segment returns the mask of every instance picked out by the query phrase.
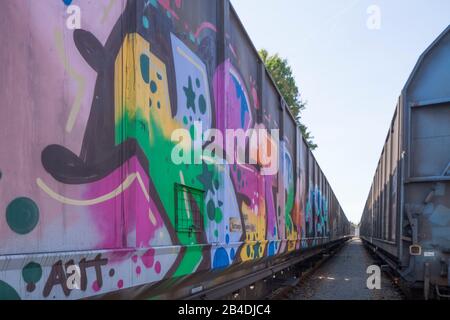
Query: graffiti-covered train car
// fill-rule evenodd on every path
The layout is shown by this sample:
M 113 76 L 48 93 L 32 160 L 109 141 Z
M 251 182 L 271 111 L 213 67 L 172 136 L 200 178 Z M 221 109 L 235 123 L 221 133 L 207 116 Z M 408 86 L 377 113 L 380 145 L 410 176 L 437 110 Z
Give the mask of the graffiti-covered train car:
M 450 289 L 450 180 L 450 26 L 438 38 L 421 56 L 401 94 L 382 153 L 360 224 L 360 233 L 365 242 L 396 270 L 411 289 L 421 289 L 425 298 L 436 297 L 448 297 Z
M 290 264 L 318 248 L 345 238 L 349 231 L 349 224 L 333 192 L 229 2 L 204 0 L 28 1 L 2 1 L 0 13 L 0 33 L 2 37 L 0 85 L 1 100 L 0 115 L 1 148 L 0 157 L 0 299 L 75 299 L 97 297 L 144 298 L 182 298 L 238 280 L 242 286 Z

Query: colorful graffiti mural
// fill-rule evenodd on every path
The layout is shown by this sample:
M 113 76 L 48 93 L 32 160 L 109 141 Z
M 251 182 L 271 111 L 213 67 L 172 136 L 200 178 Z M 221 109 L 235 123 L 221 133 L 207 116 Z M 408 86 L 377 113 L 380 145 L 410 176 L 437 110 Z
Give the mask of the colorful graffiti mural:
M 6 43 L 0 54 L 7 71 L 1 75 L 3 101 L 0 109 L 1 145 L 7 152 L 0 153 L 0 274 L 0 299 L 76 299 L 94 296 L 143 285 L 156 285 L 166 279 L 178 279 L 208 271 L 222 272 L 228 267 L 292 252 L 315 244 L 305 238 L 337 239 L 343 234 L 330 234 L 328 200 L 315 185 L 310 184 L 307 198 L 307 160 L 305 156 L 298 160 L 296 149 L 307 149 L 287 111 L 281 112 L 279 95 L 251 50 L 233 11 L 224 26 L 218 24 L 228 2 L 199 0 L 126 0 L 34 2 L 20 0 L 2 3 L 0 29 Z M 285 114 L 294 126 L 280 144 L 268 135 L 272 152 L 280 156 L 282 167 L 278 174 L 262 175 L 259 155 L 254 165 L 242 164 L 225 165 L 209 164 L 177 165 L 170 159 L 176 144 L 170 136 L 176 129 L 188 129 L 193 140 L 204 133 L 196 130 L 195 122 L 202 122 L 202 129 L 279 129 L 278 114 Z M 69 4 L 77 4 L 83 14 L 82 29 L 69 30 L 60 18 Z M 223 156 L 237 159 L 246 150 L 246 144 Z M 69 284 L 79 276 L 79 287 L 73 288 Z M 216 143 L 211 139 L 201 147 L 205 148 Z

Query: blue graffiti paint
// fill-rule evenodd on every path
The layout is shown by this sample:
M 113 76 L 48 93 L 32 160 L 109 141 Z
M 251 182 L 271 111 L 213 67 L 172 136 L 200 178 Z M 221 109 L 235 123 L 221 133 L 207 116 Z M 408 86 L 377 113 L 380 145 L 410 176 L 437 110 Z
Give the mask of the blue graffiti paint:
M 213 269 L 223 269 L 229 266 L 229 259 L 227 251 L 223 248 L 218 248 L 215 253 L 213 263 Z
M 245 114 L 249 112 L 249 108 L 247 100 L 246 102 L 246 97 L 242 87 L 241 86 L 238 80 L 232 75 L 232 79 L 235 85 L 235 87 L 237 94 L 237 98 L 240 99 L 241 103 L 240 111 L 241 113 L 241 127 L 244 128 L 245 124 Z
M 150 87 L 151 91 L 154 95 L 157 91 L 157 86 L 156 82 L 152 81 L 151 80 Z
M 268 255 L 270 256 L 274 256 L 275 254 L 275 242 L 270 242 L 268 250 Z
M 150 60 L 148 56 L 143 54 L 143 55 L 140 56 L 140 65 L 142 77 L 145 82 L 145 83 L 149 84 L 150 82 L 150 72 L 149 74 L 150 68 Z

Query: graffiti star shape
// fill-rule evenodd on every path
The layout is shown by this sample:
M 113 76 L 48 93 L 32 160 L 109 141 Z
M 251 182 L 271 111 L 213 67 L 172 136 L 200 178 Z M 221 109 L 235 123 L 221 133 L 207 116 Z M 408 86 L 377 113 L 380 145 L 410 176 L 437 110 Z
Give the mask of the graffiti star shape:
M 204 186 L 205 190 L 210 190 L 213 194 L 215 193 L 213 183 L 213 171 L 209 171 L 208 168 L 208 164 L 207 166 L 204 162 L 203 164 L 203 173 L 197 177 L 198 181 Z
M 195 108 L 195 104 L 196 94 L 193 89 L 193 86 L 192 79 L 190 76 L 188 82 L 188 87 L 183 87 L 187 100 L 187 108 L 188 110 L 191 109 L 195 112 L 194 113 L 196 112 Z

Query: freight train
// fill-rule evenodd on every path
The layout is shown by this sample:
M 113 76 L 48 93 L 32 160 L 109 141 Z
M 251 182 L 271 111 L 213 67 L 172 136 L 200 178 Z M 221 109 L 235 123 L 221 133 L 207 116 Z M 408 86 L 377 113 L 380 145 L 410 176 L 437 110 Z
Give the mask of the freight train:
M 0 54 L 3 70 L 0 74 L 0 130 L 1 134 L 0 175 L 0 299 L 82 299 L 87 298 L 136 299 L 217 298 L 253 289 L 265 279 L 277 277 L 286 269 L 348 239 L 350 225 L 328 182 L 301 134 L 296 123 L 228 0 L 195 0 L 41 1 L 16 0 L 1 2 L 0 19 L 1 48 Z M 225 135 L 226 130 L 233 130 L 237 137 Z M 241 143 L 224 146 L 241 137 Z
M 406 286 L 411 292 L 420 291 L 425 299 L 449 297 L 450 281 L 449 275 L 450 267 L 450 26 L 421 56 L 402 92 L 395 113 L 378 165 L 360 225 L 360 234 L 365 243 L 376 252 L 387 263 L 398 272 Z

